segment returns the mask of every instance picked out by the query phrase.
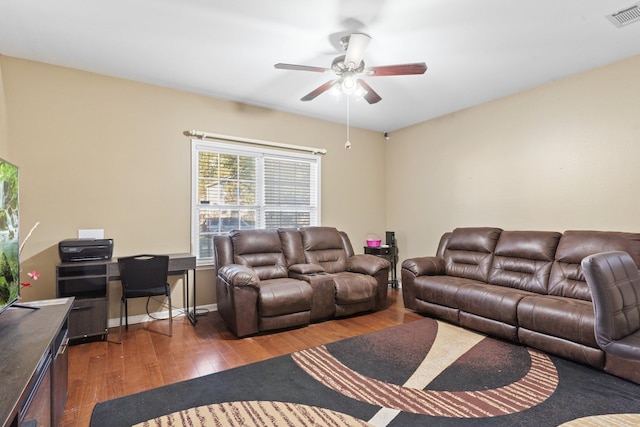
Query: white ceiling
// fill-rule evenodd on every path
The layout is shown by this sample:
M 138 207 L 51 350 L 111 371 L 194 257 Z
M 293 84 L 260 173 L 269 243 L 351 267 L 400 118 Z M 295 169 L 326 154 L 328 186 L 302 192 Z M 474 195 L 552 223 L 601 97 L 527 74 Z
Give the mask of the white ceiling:
M 333 77 L 327 74 L 274 69 L 273 64 L 280 62 L 328 67 L 339 52 L 332 41 L 350 31 L 364 32 L 373 37 L 364 57 L 368 67 L 422 61 L 429 67 L 424 75 L 376 77 L 365 78 L 383 99 L 372 106 L 361 100 L 351 102 L 351 125 L 378 131 L 391 131 L 640 54 L 640 22 L 619 29 L 604 17 L 633 5 L 637 0 L 234 0 L 0 0 L 0 54 L 99 73 L 342 123 L 346 121 L 346 101 L 326 93 L 307 103 L 298 99 Z

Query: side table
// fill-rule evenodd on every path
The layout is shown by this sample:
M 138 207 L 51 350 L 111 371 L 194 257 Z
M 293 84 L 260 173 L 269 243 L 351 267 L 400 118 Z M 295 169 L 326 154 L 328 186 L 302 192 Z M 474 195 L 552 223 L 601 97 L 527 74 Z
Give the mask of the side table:
M 364 246 L 364 253 L 373 255 L 381 257 L 388 259 L 391 264 L 391 278 L 390 283 L 393 289 L 398 287 L 398 282 L 396 272 L 397 258 L 398 250 L 397 246 L 392 246 L 384 245 L 378 247 Z

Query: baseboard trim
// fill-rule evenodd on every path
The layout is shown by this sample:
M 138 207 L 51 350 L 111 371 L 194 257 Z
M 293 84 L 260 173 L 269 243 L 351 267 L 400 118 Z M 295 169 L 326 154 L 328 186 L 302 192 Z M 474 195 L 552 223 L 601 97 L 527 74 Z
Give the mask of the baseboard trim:
M 130 315 L 127 322 L 131 325 L 156 320 L 168 319 L 169 315 L 168 310 L 151 313 L 153 317 L 146 314 L 136 315 Z M 196 306 L 196 313 L 197 316 L 208 312 L 217 311 L 217 304 L 206 304 L 208 305 Z M 119 327 L 120 318 L 110 318 L 108 321 L 108 328 Z M 179 316 L 185 316 L 184 308 L 174 308 L 173 311 L 174 320 Z M 123 319 L 123 325 L 124 323 L 124 317 Z

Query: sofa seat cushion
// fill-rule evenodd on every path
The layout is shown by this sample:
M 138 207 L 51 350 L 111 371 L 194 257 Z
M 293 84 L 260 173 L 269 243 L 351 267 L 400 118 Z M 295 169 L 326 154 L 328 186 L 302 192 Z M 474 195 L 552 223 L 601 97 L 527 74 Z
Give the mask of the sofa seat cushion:
M 333 274 L 333 278 L 335 286 L 335 301 L 337 305 L 357 303 L 365 301 L 375 301 L 377 290 L 377 283 L 374 277 L 356 273 L 343 272 Z
M 594 348 L 599 348 L 595 340 L 594 326 L 595 318 L 592 303 L 587 301 L 553 296 L 530 296 L 522 299 L 518 305 L 518 322 L 520 327 L 543 334 L 560 338 Z
M 536 295 L 531 292 L 507 287 L 485 284 L 476 283 L 461 287 L 457 293 L 457 306 L 462 311 L 516 326 L 518 325 L 517 311 L 517 307 L 520 301 L 524 298 L 531 295 Z
M 518 305 L 522 299 L 528 296 L 535 295 L 535 293 L 507 287 L 477 283 L 465 286 L 459 289 L 457 297 L 458 308 L 463 311 L 516 326 L 518 325 Z
M 439 305 L 445 306 L 456 309 L 458 308 L 457 294 L 462 287 L 472 284 L 482 285 L 482 282 L 471 279 L 443 275 L 441 276 L 419 276 L 414 279 L 414 295 L 416 299 Z
M 260 282 L 260 289 L 258 297 L 258 308 L 261 317 L 270 317 L 283 315 L 311 310 L 312 298 L 312 289 L 308 282 L 287 278 L 280 279 L 264 280 Z

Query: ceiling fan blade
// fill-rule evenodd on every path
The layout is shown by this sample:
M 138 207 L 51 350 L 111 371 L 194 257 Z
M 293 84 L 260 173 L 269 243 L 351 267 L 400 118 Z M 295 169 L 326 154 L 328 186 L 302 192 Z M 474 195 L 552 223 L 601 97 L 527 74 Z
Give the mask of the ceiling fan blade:
M 371 37 L 365 34 L 359 33 L 355 33 L 350 35 L 347 50 L 345 56 L 344 63 L 346 67 L 352 70 L 356 69 L 360 64 L 363 60 L 365 51 L 371 39 Z
M 373 67 L 369 67 L 365 69 L 364 74 L 375 76 L 409 75 L 416 74 L 423 74 L 427 71 L 427 67 L 425 63 L 412 63 L 408 64 L 403 64 L 384 66 Z
M 382 99 L 364 80 L 358 78 L 357 83 L 367 92 L 364 96 L 365 100 L 370 104 L 374 104 L 378 102 Z
M 340 79 L 336 79 L 327 82 L 320 86 L 303 97 L 302 96 L 301 101 L 308 101 L 312 100 L 321 94 L 330 89 L 340 81 Z
M 282 63 L 278 63 L 273 66 L 277 69 L 281 69 L 301 71 L 321 72 L 325 73 L 332 72 L 332 70 L 327 68 L 311 66 L 291 64 Z

